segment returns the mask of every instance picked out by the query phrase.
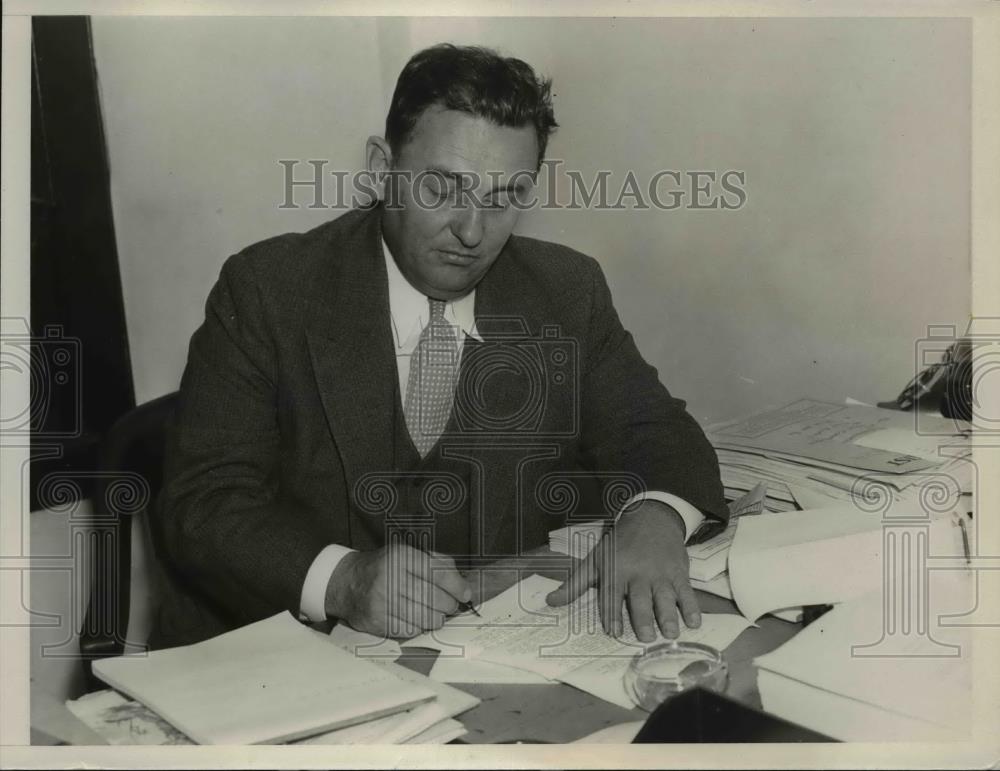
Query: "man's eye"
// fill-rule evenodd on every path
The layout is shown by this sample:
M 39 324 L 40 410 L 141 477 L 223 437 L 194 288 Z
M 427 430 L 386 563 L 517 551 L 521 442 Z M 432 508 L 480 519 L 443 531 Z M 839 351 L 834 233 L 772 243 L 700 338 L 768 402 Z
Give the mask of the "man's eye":
M 430 195 L 434 195 L 437 199 L 442 200 L 448 197 L 450 192 L 446 184 L 440 179 L 433 177 L 426 177 L 424 183 L 424 187 Z
M 509 200 L 505 199 L 493 199 L 486 202 L 486 209 L 493 211 L 505 211 L 509 206 Z

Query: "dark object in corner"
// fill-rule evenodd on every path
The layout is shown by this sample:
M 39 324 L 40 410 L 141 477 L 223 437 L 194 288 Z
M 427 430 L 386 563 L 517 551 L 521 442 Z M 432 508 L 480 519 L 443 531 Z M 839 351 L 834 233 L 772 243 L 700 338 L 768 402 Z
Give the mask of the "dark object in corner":
M 757 742 L 834 742 L 831 738 L 761 711 L 753 709 L 706 689 L 696 688 L 674 697 L 660 705 L 650 716 L 632 743 L 734 743 Z
M 828 604 L 821 604 L 817 605 L 809 605 L 803 606 L 803 611 L 801 623 L 802 627 L 807 626 L 832 609 L 834 605 Z
M 894 401 L 877 403 L 879 407 L 903 410 L 938 410 L 943 417 L 966 421 L 972 421 L 972 409 L 973 340 L 969 338 L 960 338 L 950 345 L 943 354 L 940 361 L 930 365 L 911 380 Z

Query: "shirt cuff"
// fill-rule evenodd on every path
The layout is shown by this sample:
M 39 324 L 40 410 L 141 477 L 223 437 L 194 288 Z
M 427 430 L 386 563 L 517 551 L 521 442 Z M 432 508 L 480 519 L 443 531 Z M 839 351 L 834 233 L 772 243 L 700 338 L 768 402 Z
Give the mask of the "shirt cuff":
M 326 592 L 331 576 L 343 557 L 356 550 L 336 544 L 330 544 L 323 549 L 312 562 L 303 585 L 300 602 L 300 615 L 310 622 L 323 622 L 327 617 L 325 606 Z
M 616 523 L 627 508 L 637 502 L 645 500 L 651 500 L 660 502 L 673 508 L 680 515 L 685 527 L 685 543 L 705 519 L 704 515 L 696 508 L 686 501 L 672 494 L 656 491 L 650 491 L 635 495 L 626 502 L 615 518 Z

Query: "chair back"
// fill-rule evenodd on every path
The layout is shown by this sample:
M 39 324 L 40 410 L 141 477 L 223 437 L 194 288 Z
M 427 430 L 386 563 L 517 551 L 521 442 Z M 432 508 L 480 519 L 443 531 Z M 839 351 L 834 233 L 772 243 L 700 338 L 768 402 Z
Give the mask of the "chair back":
M 91 668 L 92 660 L 123 654 L 128 649 L 141 647 L 146 641 L 159 583 L 159 567 L 148 531 L 147 514 L 158 496 L 162 483 L 167 430 L 176 409 L 177 393 L 171 393 L 138 406 L 119 419 L 106 434 L 100 448 L 94 496 L 94 524 L 89 546 L 90 580 L 88 605 L 80 635 L 80 650 L 88 680 L 94 684 Z

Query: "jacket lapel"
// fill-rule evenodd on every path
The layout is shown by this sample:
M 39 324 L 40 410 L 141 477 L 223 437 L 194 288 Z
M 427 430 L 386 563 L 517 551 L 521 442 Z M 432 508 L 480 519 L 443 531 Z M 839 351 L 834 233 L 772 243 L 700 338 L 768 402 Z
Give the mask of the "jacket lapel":
M 329 281 L 319 289 L 330 300 L 318 306 L 307 326 L 306 334 L 314 372 L 326 420 L 342 461 L 350 490 L 354 491 L 361 476 L 372 471 L 391 471 L 393 463 L 393 419 L 397 374 L 390 323 L 387 280 L 381 247 L 378 211 L 368 214 L 361 225 L 330 259 Z

